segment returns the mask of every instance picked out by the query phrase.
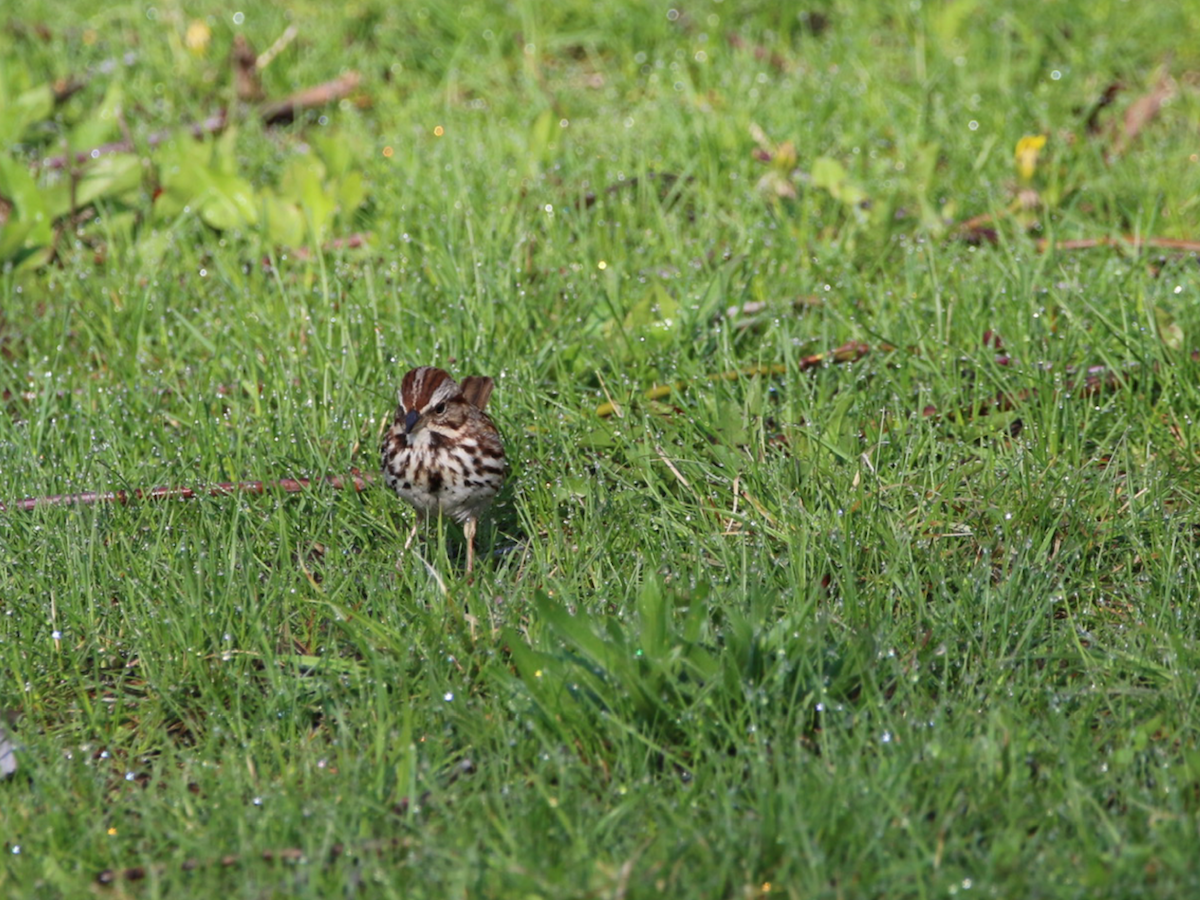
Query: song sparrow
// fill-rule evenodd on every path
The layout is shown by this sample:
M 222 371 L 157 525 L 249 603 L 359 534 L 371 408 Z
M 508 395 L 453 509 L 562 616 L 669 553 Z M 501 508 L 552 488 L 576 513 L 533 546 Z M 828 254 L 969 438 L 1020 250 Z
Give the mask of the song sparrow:
M 385 483 L 417 510 L 418 518 L 404 548 L 410 545 L 421 521 L 431 514 L 443 514 L 462 524 L 467 542 L 467 573 L 473 569 L 474 541 L 479 516 L 487 509 L 502 485 L 506 471 L 506 460 L 499 432 L 484 410 L 495 385 L 490 377 L 469 376 L 459 385 L 442 369 L 424 366 L 409 371 L 402 380 L 394 421 L 382 441 L 382 467 Z

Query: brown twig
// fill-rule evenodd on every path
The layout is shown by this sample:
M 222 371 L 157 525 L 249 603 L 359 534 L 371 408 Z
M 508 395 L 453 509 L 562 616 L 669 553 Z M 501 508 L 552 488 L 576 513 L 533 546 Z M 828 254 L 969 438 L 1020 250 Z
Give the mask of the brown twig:
M 65 102 L 85 87 L 87 83 L 86 81 L 72 76 L 61 78 L 53 83 L 51 88 L 55 105 L 60 105 Z
M 1139 97 L 1126 109 L 1121 128 L 1115 139 L 1111 150 L 1110 157 L 1118 156 L 1128 148 L 1150 122 L 1156 118 L 1165 100 L 1173 94 L 1175 85 L 1165 69 L 1156 84 L 1145 94 Z
M 239 33 L 235 36 L 231 51 L 231 57 L 236 97 L 243 102 L 258 103 L 265 96 L 258 73 L 256 53 L 244 34 Z
M 280 124 L 292 121 L 297 113 L 342 99 L 356 89 L 362 79 L 357 72 L 348 72 L 338 78 L 324 84 L 298 92 L 280 101 L 264 105 L 260 110 L 260 116 L 266 125 Z M 62 169 L 110 154 L 132 152 L 137 148 L 132 140 L 124 139 L 74 153 L 48 157 L 42 160 L 41 166 L 48 169 Z M 221 111 L 186 128 L 193 136 L 197 138 L 223 131 L 228 122 L 226 110 Z M 173 139 L 178 132 L 174 130 L 162 130 L 149 135 L 146 139 L 147 146 L 154 147 Z
M 1091 107 L 1084 121 L 1085 130 L 1090 135 L 1097 135 L 1100 131 L 1100 115 L 1104 109 L 1111 105 L 1124 86 L 1120 81 L 1112 81 L 1105 89 Z
M 659 185 L 658 195 L 659 199 L 664 201 L 670 199 L 677 183 L 682 179 L 674 173 L 649 171 L 645 175 L 640 177 L 636 176 L 619 181 L 606 187 L 604 191 L 605 195 L 615 195 L 623 191 L 636 191 L 640 183 L 647 182 L 654 182 Z M 597 203 L 598 198 L 595 192 L 588 190 L 576 204 L 580 208 L 589 209 Z M 685 184 L 689 184 L 695 180 L 689 176 L 681 180 Z
M 361 77 L 357 72 L 349 71 L 333 80 L 317 86 L 299 91 L 282 100 L 264 105 L 260 110 L 260 116 L 265 125 L 285 124 L 294 120 L 296 115 L 308 109 L 323 106 L 346 97 L 356 89 L 361 82 Z
M 1039 252 L 1044 252 L 1052 248 L 1058 250 L 1068 251 L 1090 249 L 1101 247 L 1120 247 L 1138 250 L 1149 248 L 1169 249 L 1195 253 L 1200 253 L 1200 241 L 1188 239 L 1177 239 L 1153 237 L 1141 237 L 1130 235 L 1124 235 L 1116 237 L 1104 237 L 1096 238 L 1052 241 L 1046 238 L 1038 239 L 1035 244 Z
M 315 479 L 281 479 L 274 481 L 255 481 L 223 482 L 198 488 L 161 486 L 146 490 L 136 489 L 130 491 L 86 492 L 27 498 L 13 502 L 10 508 L 28 511 L 47 506 L 76 505 L 88 505 L 113 502 L 124 504 L 134 500 L 194 499 L 203 496 L 225 496 L 238 493 L 263 494 L 276 489 L 290 494 L 302 492 L 314 484 L 327 484 L 337 489 L 352 488 L 359 493 L 375 482 L 371 475 L 355 473 L 348 476 L 327 476 Z M 7 511 L 8 506 L 0 501 L 0 511 Z
M 1074 251 L 1108 247 L 1136 250 L 1151 248 L 1174 250 L 1200 254 L 1200 240 L 1128 235 L 1064 240 L 1045 238 L 1038 238 L 1033 242 L 1037 251 L 1043 253 L 1053 250 L 1062 251 Z M 987 212 L 962 221 L 953 236 L 972 245 L 999 244 L 999 231 L 994 225 L 996 217 Z
M 298 30 L 295 24 L 289 24 L 279 38 L 266 50 L 259 54 L 255 61 L 255 67 L 260 72 L 266 68 L 298 35 Z

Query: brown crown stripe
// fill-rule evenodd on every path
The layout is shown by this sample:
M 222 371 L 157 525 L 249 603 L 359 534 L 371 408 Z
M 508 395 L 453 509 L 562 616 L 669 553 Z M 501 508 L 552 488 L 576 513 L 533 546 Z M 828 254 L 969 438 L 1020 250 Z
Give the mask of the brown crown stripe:
M 406 410 L 424 410 L 446 381 L 450 383 L 446 387 L 454 386 L 450 397 L 459 394 L 457 385 L 444 370 L 433 367 L 425 366 L 410 371 L 404 377 L 401 387 L 401 402 Z M 444 389 L 441 393 L 447 393 Z

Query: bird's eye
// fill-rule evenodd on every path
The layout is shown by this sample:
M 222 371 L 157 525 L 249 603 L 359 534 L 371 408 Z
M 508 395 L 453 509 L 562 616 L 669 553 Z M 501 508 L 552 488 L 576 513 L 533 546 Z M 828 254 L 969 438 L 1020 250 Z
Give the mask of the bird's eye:
M 442 415 L 446 410 L 446 403 L 439 403 L 434 409 L 435 414 Z

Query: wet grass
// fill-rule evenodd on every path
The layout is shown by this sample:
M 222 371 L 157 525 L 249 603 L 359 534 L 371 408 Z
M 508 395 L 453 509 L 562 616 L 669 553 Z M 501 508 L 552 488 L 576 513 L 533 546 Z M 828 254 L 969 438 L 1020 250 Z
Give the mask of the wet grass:
M 113 896 L 1062 897 L 1186 896 L 1200 881 L 1194 839 L 1198 803 L 1196 465 L 1200 315 L 1195 259 L 1163 250 L 1042 251 L 1035 241 L 1139 234 L 1193 239 L 1195 23 L 1166 5 L 880 5 L 821 4 L 801 12 L 726 2 L 673 11 L 588 3 L 436 6 L 361 3 L 336 16 L 314 6 L 206 18 L 212 43 L 193 54 L 181 43 L 190 20 L 173 8 L 28 5 L 1 44 L 6 66 L 32 81 L 85 71 L 97 81 L 56 120 L 61 128 L 104 93 L 105 60 L 134 53 L 117 71 L 134 137 L 206 117 L 229 99 L 226 51 L 239 30 L 262 51 L 292 22 L 299 34 L 263 75 L 272 97 L 358 69 L 361 94 L 279 131 L 248 121 L 234 137 L 239 175 L 270 186 L 316 134 L 346 145 L 368 188 L 366 202 L 341 222 L 370 243 L 306 255 L 270 242 L 258 227 L 216 232 L 195 216 L 61 241 L 53 265 L 2 275 L 0 498 L 371 472 L 402 371 L 422 362 L 497 376 L 493 402 L 515 471 L 482 536 L 483 566 L 466 581 L 459 531 L 432 527 L 417 551 L 397 561 L 411 512 L 379 487 L 0 512 L 0 722 L 17 742 L 18 773 L 0 784 L 0 893 L 76 897 L 105 874 Z M 1121 148 L 1123 110 L 1154 87 L 1168 62 L 1177 87 L 1165 107 Z M 1050 137 L 1027 184 L 1044 207 L 1015 211 L 1017 141 L 1042 132 Z M 803 360 L 854 340 L 870 347 L 862 359 L 803 369 Z M 992 212 L 996 242 L 958 240 L 953 222 Z M 1114 80 L 1126 89 L 1089 131 L 1089 110 Z M 27 163 L 53 143 L 38 135 L 4 152 Z M 784 375 L 710 376 L 779 364 Z M 678 380 L 683 388 L 651 402 L 648 387 Z

